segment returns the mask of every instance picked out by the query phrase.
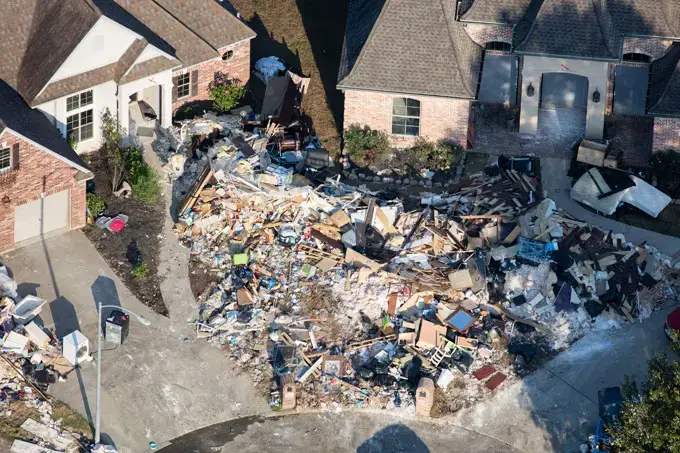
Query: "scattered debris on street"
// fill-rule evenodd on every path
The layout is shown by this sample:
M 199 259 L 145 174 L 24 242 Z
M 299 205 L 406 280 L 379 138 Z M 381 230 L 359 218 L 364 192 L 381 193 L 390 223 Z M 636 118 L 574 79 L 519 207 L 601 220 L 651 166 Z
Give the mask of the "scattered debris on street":
M 212 275 L 214 283 L 199 297 L 200 307 L 195 323 L 197 335 L 224 348 L 268 398 L 273 409 L 351 406 L 388 408 L 436 415 L 464 408 L 531 370 L 592 329 L 610 329 L 649 315 L 664 299 L 677 293 L 676 273 L 667 257 L 645 244 L 629 244 L 623 235 L 596 229 L 558 210 L 553 200 L 543 198 L 539 180 L 522 171 L 524 164 L 496 167 L 461 184 L 455 192 L 387 200 L 365 188 L 348 186 L 335 177 L 310 172 L 304 160 L 285 162 L 281 145 L 288 140 L 273 138 L 281 127 L 269 121 L 263 134 L 246 135 L 247 146 L 235 146 L 233 138 L 202 141 L 201 159 L 185 164 L 177 185 L 184 188 L 175 229 L 179 240 Z M 204 117 L 206 131 L 218 124 L 238 138 L 243 125 L 228 129 L 229 117 Z M 316 149 L 312 138 L 294 149 Z M 194 142 L 184 136 L 179 143 Z
M 46 301 L 31 295 L 19 298 L 17 292 L 17 284 L 9 275 L 6 268 L 0 263 L 0 423 L 14 415 L 13 406 L 21 402 L 28 408 L 35 408 L 40 413 L 40 422 L 29 418 L 25 420 L 21 426 L 24 440 L 15 440 L 10 451 L 19 453 L 37 451 L 76 452 L 88 442 L 82 435 L 63 429 L 60 420 L 53 420 L 53 404 L 46 395 L 50 385 L 67 376 L 81 359 L 89 358 L 89 350 L 80 341 L 78 349 L 70 353 L 69 348 L 71 337 L 81 333 L 77 331 L 61 340 L 57 340 L 55 334 L 43 328 L 36 320 Z

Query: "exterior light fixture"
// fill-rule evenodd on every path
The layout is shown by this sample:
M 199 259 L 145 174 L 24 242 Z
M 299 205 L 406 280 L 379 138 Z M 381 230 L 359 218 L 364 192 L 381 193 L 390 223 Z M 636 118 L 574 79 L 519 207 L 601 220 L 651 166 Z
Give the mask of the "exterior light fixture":
M 535 93 L 535 89 L 532 84 L 531 81 L 527 87 L 526 92 L 526 93 L 528 97 L 533 97 Z
M 600 99 L 600 93 L 597 88 L 596 88 L 592 95 L 592 101 L 595 103 L 599 103 Z

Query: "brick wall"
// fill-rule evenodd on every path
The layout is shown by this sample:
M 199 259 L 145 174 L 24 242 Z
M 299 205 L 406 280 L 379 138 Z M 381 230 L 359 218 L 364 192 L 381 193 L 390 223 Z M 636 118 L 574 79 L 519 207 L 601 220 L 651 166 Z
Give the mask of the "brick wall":
M 190 67 L 185 70 L 180 70 L 173 73 L 174 77 L 186 72 L 198 71 L 198 91 L 197 95 L 184 97 L 173 102 L 173 113 L 182 106 L 188 103 L 199 101 L 209 100 L 209 85 L 214 79 L 216 73 L 220 72 L 226 75 L 230 78 L 234 78 L 240 80 L 242 84 L 246 84 L 250 76 L 250 39 L 236 44 L 219 49 L 221 56 L 229 50 L 233 51 L 233 56 L 227 62 L 219 59 L 209 61 Z
M 483 47 L 489 42 L 497 41 L 512 44 L 513 30 L 512 26 L 465 23 L 465 30 L 473 41 Z
M 0 252 L 10 249 L 14 247 L 14 209 L 18 206 L 40 198 L 43 191 L 43 178 L 45 178 L 45 190 L 47 196 L 71 188 L 71 213 L 70 220 L 72 229 L 84 226 L 86 222 L 86 181 L 76 182 L 73 176 L 78 172 L 75 168 L 13 135 L 8 130 L 0 139 L 0 145 L 11 148 L 15 143 L 19 143 L 19 163 L 20 167 L 13 182 L 0 186 Z M 5 196 L 9 197 L 9 203 L 2 202 Z
M 354 124 L 367 125 L 374 129 L 381 130 L 389 134 L 391 133 L 392 109 L 393 99 L 399 97 L 407 97 L 420 101 L 420 136 L 431 141 L 446 138 L 454 140 L 465 146 L 466 142 L 470 109 L 470 101 L 466 100 L 427 96 L 420 96 L 373 92 L 357 90 L 345 90 L 344 128 Z M 394 146 L 407 146 L 416 141 L 414 137 L 391 136 L 391 140 Z
M 674 41 L 668 40 L 637 38 L 625 38 L 623 45 L 623 54 L 630 53 L 641 53 L 650 56 L 653 61 L 663 56 L 672 43 Z
M 674 118 L 654 117 L 653 138 L 653 145 L 652 150 L 655 152 L 671 149 L 676 151 L 680 151 L 680 118 Z

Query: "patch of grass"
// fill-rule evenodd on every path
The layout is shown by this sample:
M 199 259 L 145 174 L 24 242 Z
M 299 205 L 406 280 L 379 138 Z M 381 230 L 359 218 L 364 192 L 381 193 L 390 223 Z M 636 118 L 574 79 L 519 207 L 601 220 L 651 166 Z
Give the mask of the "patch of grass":
M 19 427 L 29 418 L 40 422 L 40 413 L 37 407 L 27 407 L 24 400 L 16 401 L 12 400 L 0 408 L 0 438 L 10 441 L 17 439 L 30 439 L 31 435 Z M 76 433 L 87 436 L 91 436 L 92 432 L 87 420 L 64 403 L 56 400 L 54 404 L 52 417 L 55 421 L 61 419 L 63 428 L 67 428 Z M 8 418 L 5 415 L 9 409 L 12 413 Z
M 91 435 L 91 428 L 87 420 L 79 413 L 75 411 L 64 403 L 60 401 L 56 401 L 54 403 L 52 419 L 57 420 L 62 419 L 62 427 L 67 428 L 75 432 L 85 435 Z
M 146 264 L 143 264 L 143 263 L 136 266 L 132 268 L 132 273 L 135 278 L 139 280 L 146 280 L 148 277 L 148 270 Z
M 135 182 L 131 183 L 132 193 L 132 198 L 149 204 L 153 204 L 157 202 L 161 194 L 160 178 L 157 172 L 149 167 L 148 166 L 146 172 L 138 176 Z

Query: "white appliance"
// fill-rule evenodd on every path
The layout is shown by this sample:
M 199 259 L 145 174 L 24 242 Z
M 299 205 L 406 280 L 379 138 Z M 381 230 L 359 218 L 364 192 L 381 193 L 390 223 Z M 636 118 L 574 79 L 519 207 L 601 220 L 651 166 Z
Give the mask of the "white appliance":
M 89 353 L 89 340 L 79 331 L 77 330 L 63 337 L 63 355 L 69 363 L 75 366 L 83 362 L 91 360 Z

